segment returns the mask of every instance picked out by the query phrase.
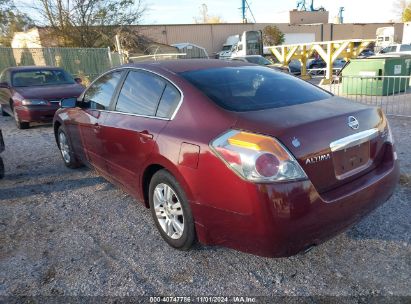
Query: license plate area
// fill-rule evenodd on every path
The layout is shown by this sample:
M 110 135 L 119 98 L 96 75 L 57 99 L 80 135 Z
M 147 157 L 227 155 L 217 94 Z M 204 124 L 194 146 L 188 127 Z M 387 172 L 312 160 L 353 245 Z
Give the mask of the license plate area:
M 351 147 L 333 152 L 333 156 L 334 168 L 337 179 L 343 179 L 353 175 L 365 169 L 370 166 L 371 162 L 370 157 L 370 141 L 359 144 Z

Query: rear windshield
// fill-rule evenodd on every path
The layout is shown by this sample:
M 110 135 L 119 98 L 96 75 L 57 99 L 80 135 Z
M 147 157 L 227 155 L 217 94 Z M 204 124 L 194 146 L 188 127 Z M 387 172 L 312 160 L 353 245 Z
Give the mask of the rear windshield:
M 55 69 L 51 70 L 29 70 L 13 72 L 12 77 L 12 85 L 15 87 L 40 86 L 54 85 L 69 84 L 74 84 L 75 82 L 73 78 L 70 74 L 63 70 L 59 70 Z
M 181 73 L 182 76 L 206 95 L 217 104 L 227 110 L 240 112 L 245 111 L 251 111 L 289 106 L 330 98 L 332 95 L 304 81 L 286 74 L 282 72 L 278 72 L 270 68 L 254 66 L 246 66 L 242 67 L 227 67 L 185 72 Z

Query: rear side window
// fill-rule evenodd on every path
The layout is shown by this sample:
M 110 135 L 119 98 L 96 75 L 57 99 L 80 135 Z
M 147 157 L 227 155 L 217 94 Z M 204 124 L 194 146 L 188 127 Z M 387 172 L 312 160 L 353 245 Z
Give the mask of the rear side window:
M 108 109 L 112 98 L 118 84 L 121 78 L 122 72 L 119 71 L 106 74 L 101 77 L 89 87 L 84 96 L 84 103 L 89 105 L 87 106 L 92 109 L 104 110 Z
M 181 73 L 182 76 L 206 95 L 217 104 L 227 110 L 240 112 L 245 111 L 252 111 L 289 106 L 330 98 L 332 95 L 304 81 L 281 72 L 278 72 L 265 67 L 251 66 L 243 67 L 227 67 L 193 71 Z
M 116 111 L 141 115 L 154 116 L 156 112 L 159 101 L 166 87 L 166 83 L 158 77 L 142 71 L 130 71 L 120 92 L 116 107 Z
M 411 45 L 401 45 L 400 48 L 400 52 L 411 51 Z
M 180 92 L 173 86 L 169 84 L 168 84 L 165 89 L 160 101 L 160 103 L 157 110 L 156 116 L 164 118 L 170 118 L 173 114 L 181 98 Z

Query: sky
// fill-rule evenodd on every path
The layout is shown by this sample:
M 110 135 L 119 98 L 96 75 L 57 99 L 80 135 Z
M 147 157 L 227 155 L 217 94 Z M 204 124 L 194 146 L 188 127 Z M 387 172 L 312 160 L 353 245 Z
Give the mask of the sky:
M 208 6 L 209 15 L 216 15 L 222 18 L 226 22 L 241 22 L 241 0 L 144 0 L 149 9 L 143 21 L 146 24 L 170 24 L 193 23 L 194 17 L 198 16 L 200 5 L 204 3 Z M 343 15 L 346 23 L 373 23 L 390 21 L 398 18 L 394 9 L 394 4 L 398 0 L 314 0 L 314 7 L 324 6 L 330 13 L 331 22 L 338 13 L 340 7 L 344 7 L 345 10 Z M 288 12 L 296 7 L 297 0 L 248 0 L 250 7 L 257 22 L 266 23 L 288 23 L 289 19 Z M 307 0 L 307 9 L 311 1 Z M 249 13 L 247 17 L 251 17 Z
M 208 8 L 209 15 L 221 17 L 226 22 L 230 22 L 237 23 L 242 21 L 241 12 L 241 0 L 143 0 L 147 9 L 141 24 L 179 24 L 194 23 L 194 18 L 199 16 L 199 9 L 204 2 Z M 395 11 L 394 4 L 399 0 L 315 0 L 313 6 L 317 8 L 322 6 L 330 12 L 330 21 L 332 22 L 338 13 L 340 7 L 345 7 L 344 15 L 344 23 L 371 23 L 386 22 L 398 19 L 398 16 Z M 288 23 L 289 19 L 289 10 L 296 8 L 297 0 L 247 0 L 250 6 L 256 21 L 263 23 Z M 32 13 L 33 0 L 15 0 L 17 7 L 28 14 Z M 251 21 L 251 15 L 247 11 L 247 16 Z M 311 1 L 307 0 L 307 9 Z

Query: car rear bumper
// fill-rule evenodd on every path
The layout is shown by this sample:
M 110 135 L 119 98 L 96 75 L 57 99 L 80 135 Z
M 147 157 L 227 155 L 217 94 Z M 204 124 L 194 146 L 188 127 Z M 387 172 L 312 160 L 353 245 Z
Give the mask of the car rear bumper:
M 58 104 L 50 104 L 52 105 L 36 106 L 24 106 L 16 107 L 16 111 L 21 122 L 52 122 L 55 113 L 59 107 Z
M 265 184 L 253 185 L 254 189 L 250 191 L 249 183 L 244 181 L 244 187 L 248 186 L 247 195 L 243 198 L 253 205 L 251 214 L 242 214 L 209 207 L 204 204 L 192 203 L 194 218 L 199 220 L 196 226 L 200 241 L 206 244 L 219 244 L 246 252 L 269 257 L 280 257 L 293 255 L 310 247 L 321 243 L 340 233 L 358 221 L 387 200 L 393 193 L 399 178 L 399 171 L 398 162 L 394 159 L 393 146 L 387 145 L 384 159 L 376 169 L 349 183 L 336 189 L 320 195 L 309 181 L 278 184 Z

